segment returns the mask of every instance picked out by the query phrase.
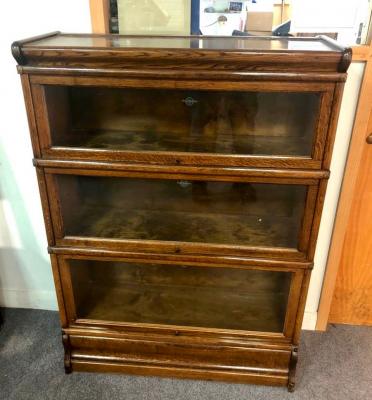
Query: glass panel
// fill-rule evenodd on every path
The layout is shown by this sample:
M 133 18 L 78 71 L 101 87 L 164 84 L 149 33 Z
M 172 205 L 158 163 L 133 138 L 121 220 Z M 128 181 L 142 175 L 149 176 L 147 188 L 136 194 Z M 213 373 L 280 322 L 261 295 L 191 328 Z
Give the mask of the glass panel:
M 174 37 L 155 36 L 151 37 L 145 36 L 122 36 L 118 35 L 106 36 L 92 36 L 81 34 L 61 34 L 23 44 L 22 46 L 26 48 L 31 47 L 50 47 L 55 48 L 72 47 L 75 49 L 79 47 L 89 48 L 94 47 L 100 47 L 108 49 L 127 48 L 142 48 L 203 49 L 255 51 L 263 50 L 278 51 L 286 50 L 291 51 L 324 51 L 331 52 L 340 51 L 332 45 L 318 38 L 280 37 L 270 39 L 254 36 L 244 37 L 240 36 L 210 37 L 192 37 L 188 36 L 172 38 Z
M 176 5 L 173 0 L 146 0 L 139 2 L 135 0 L 117 0 L 118 16 L 118 26 L 120 34 L 137 34 L 154 35 L 158 34 L 175 35 L 185 35 L 190 34 L 190 24 L 191 0 L 179 0 Z
M 61 87 L 45 86 L 53 145 L 82 148 L 114 150 L 219 153 L 223 154 L 311 156 L 314 134 L 319 107 L 320 93 L 270 92 L 240 92 L 134 89 L 121 89 L 86 87 Z
M 259 331 L 282 332 L 284 323 L 292 273 L 281 272 L 202 267 L 178 266 L 113 262 L 70 260 L 74 298 L 78 318 L 141 323 L 153 323 L 214 328 L 251 330 Z
M 219 243 L 224 244 L 262 246 L 296 247 L 305 203 L 306 186 L 269 184 L 163 180 L 119 178 L 109 178 L 63 175 L 56 175 L 60 196 L 60 202 L 66 235 L 108 238 Z

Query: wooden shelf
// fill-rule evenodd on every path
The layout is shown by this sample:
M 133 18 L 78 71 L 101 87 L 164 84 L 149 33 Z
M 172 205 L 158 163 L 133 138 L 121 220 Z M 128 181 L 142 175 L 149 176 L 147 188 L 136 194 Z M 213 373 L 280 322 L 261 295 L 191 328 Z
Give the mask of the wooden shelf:
M 67 234 L 74 236 L 95 237 L 123 240 L 130 239 L 209 243 L 251 246 L 282 247 L 297 248 L 299 222 L 292 218 L 283 216 L 262 218 L 260 216 L 196 213 L 176 211 L 154 210 L 131 210 L 109 209 L 103 207 L 83 206 L 72 228 Z
M 72 147 L 96 150 L 123 151 L 163 151 L 230 154 L 261 155 L 275 154 L 289 156 L 309 156 L 308 149 L 311 148 L 312 139 L 311 135 L 299 136 L 288 136 L 283 133 L 275 136 L 258 136 L 248 132 L 244 135 L 239 135 L 233 136 L 227 133 L 222 133 L 217 136 L 193 135 L 180 135 L 176 133 L 168 132 L 153 132 L 114 130 L 94 130 L 88 132 L 76 131 L 71 134 L 70 138 L 74 137 L 70 142 L 60 143 L 64 147 Z

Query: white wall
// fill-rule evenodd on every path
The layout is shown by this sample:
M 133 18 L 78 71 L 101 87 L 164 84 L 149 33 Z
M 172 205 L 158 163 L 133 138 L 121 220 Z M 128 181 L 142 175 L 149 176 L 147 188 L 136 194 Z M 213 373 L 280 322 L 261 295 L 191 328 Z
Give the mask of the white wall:
M 0 116 L 1 120 L 0 141 L 0 304 L 12 307 L 22 307 L 56 309 L 56 303 L 53 283 L 49 260 L 46 249 L 47 246 L 35 173 L 32 163 L 32 153 L 25 110 L 19 76 L 16 71 L 16 63 L 10 52 L 10 46 L 13 41 L 31 36 L 56 30 L 71 32 L 91 32 L 89 0 L 19 0 L 15 1 L 0 1 L 0 58 L 1 62 L 0 87 Z
M 368 0 L 325 0 L 292 0 L 291 32 L 338 32 L 338 41 L 345 45 L 351 45 L 356 43 L 360 23 L 365 21 L 368 11 Z
M 11 41 L 54 30 L 69 32 L 87 32 L 91 31 L 88 0 L 47 0 L 19 0 L 15 2 L 3 2 L 0 6 L 0 49 L 1 59 L 0 92 L 1 127 L 0 136 L 0 305 L 11 307 L 19 307 L 49 309 L 56 309 L 56 302 L 47 246 L 35 173 L 31 162 L 32 154 L 20 82 L 15 68 L 16 64 L 10 53 Z M 331 167 L 332 172 L 327 191 L 324 217 L 322 219 L 314 269 L 306 309 L 304 327 L 312 330 L 315 326 L 318 304 L 336 207 L 354 115 L 364 65 L 358 63 L 352 65 L 342 105 L 341 116 L 335 144 L 335 154 Z

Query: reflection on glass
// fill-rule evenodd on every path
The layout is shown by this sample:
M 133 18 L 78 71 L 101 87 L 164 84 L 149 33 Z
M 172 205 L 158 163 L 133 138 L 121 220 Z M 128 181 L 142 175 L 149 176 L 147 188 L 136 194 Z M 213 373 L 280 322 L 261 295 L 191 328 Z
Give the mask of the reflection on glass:
M 61 175 L 56 175 L 64 226 L 66 235 L 115 239 L 132 239 L 213 243 L 254 246 L 274 246 L 296 248 L 305 202 L 306 186 L 289 185 L 223 182 L 113 178 Z
M 292 273 L 284 272 L 182 266 L 75 260 L 69 260 L 77 318 L 140 323 L 146 323 L 257 331 L 282 332 L 283 328 L 291 278 Z
M 145 0 L 141 1 L 133 0 L 117 0 L 118 16 L 118 25 L 120 34 L 149 34 L 190 35 L 191 0 L 180 0 L 176 2 L 169 0 Z
M 94 149 L 144 151 L 169 151 L 253 155 L 272 155 L 311 156 L 314 135 L 319 106 L 319 94 L 298 92 L 239 92 L 168 90 L 123 89 L 45 86 L 53 145 Z

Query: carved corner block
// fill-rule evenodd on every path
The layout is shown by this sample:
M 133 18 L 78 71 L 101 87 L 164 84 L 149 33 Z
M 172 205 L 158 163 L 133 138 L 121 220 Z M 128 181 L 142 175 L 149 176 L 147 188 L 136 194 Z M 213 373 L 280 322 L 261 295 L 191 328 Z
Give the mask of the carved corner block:
M 295 388 L 295 377 L 296 369 L 298 358 L 298 347 L 293 347 L 290 360 L 289 369 L 288 386 L 287 384 L 288 390 L 289 392 L 293 392 Z
M 64 364 L 65 372 L 66 374 L 70 374 L 72 372 L 71 355 L 71 347 L 69 337 L 67 334 L 63 333 L 62 334 L 62 341 L 64 349 Z

